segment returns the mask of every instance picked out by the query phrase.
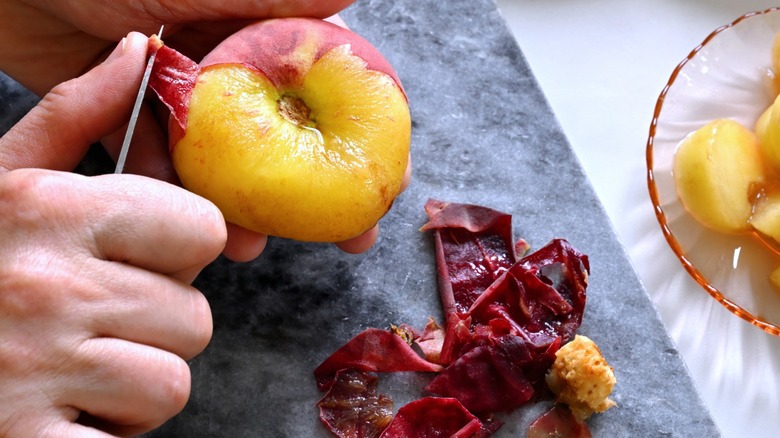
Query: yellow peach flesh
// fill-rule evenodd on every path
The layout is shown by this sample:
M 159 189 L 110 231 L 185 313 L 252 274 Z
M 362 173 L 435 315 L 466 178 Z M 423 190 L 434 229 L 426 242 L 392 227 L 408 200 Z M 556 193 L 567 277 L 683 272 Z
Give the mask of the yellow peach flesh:
M 261 73 L 239 64 L 220 64 L 204 69 L 191 95 L 186 132 L 172 150 L 174 164 L 185 187 L 211 200 L 222 210 L 227 220 L 257 232 L 307 241 L 341 241 L 358 235 L 374 226 L 387 211 L 398 194 L 407 164 L 411 131 L 411 121 L 405 96 L 394 80 L 385 74 L 366 69 L 364 60 L 351 54 L 347 45 L 329 51 L 313 64 L 299 84 L 280 91 Z M 280 102 L 301 102 L 310 111 L 291 118 L 290 110 L 280 111 Z
M 755 126 L 755 132 L 759 142 L 762 153 L 768 163 L 776 172 L 780 172 L 780 96 L 761 114 Z
M 749 221 L 752 211 L 752 192 L 764 179 L 762 162 L 757 141 L 753 133 L 735 121 L 722 119 L 711 122 L 688 136 L 679 146 L 674 158 L 673 171 L 679 197 L 690 214 L 703 224 L 717 231 L 728 233 L 745 232 L 751 229 Z
M 772 192 L 764 195 L 755 205 L 753 214 L 750 221 L 754 228 L 778 242 L 780 242 L 780 192 Z

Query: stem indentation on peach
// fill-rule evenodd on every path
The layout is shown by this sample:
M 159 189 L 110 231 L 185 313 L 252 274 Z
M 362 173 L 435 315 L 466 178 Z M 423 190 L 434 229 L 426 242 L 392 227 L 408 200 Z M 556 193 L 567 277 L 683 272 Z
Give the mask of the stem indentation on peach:
M 312 128 L 316 126 L 316 124 L 311 118 L 311 110 L 300 97 L 289 94 L 283 94 L 277 102 L 277 107 L 280 114 L 287 120 L 297 125 L 305 127 Z

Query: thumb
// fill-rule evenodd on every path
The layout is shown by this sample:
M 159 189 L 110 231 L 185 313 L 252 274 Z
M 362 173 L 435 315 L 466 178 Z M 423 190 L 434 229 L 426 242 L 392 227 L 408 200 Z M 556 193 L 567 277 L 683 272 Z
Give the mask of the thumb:
M 106 61 L 79 77 L 57 85 L 31 111 L 0 139 L 0 173 L 21 168 L 42 168 L 58 170 L 72 170 L 81 160 L 91 144 L 108 134 L 121 128 L 128 118 L 143 75 L 148 39 L 140 33 L 133 32 L 123 39 Z

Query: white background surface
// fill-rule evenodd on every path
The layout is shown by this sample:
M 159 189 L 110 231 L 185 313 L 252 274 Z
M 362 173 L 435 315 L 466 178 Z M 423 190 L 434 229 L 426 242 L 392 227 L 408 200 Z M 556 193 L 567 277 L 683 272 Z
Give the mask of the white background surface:
M 634 265 L 683 357 L 704 400 L 725 437 L 780 437 L 780 338 L 769 335 L 734 316 L 708 295 L 687 275 L 665 242 L 651 207 L 646 184 L 645 145 L 656 99 L 678 63 L 713 30 L 732 21 L 744 13 L 779 6 L 780 2 L 753 0 L 658 0 L 652 1 L 600 0 L 496 0 L 609 216 Z

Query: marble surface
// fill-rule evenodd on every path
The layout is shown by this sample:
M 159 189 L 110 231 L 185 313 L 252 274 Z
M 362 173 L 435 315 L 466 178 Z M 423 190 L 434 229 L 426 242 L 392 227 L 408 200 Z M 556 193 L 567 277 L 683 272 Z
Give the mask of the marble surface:
M 374 43 L 395 66 L 408 94 L 413 121 L 414 180 L 381 223 L 382 235 L 373 249 L 360 256 L 343 254 L 331 246 L 272 239 L 265 253 L 253 263 L 236 264 L 220 259 L 204 270 L 195 283 L 210 299 L 214 317 L 214 338 L 204 353 L 191 362 L 193 379 L 192 396 L 184 411 L 150 436 L 258 436 L 279 437 L 328 436 L 318 421 L 315 404 L 319 397 L 311 371 L 337 347 L 364 328 L 403 323 L 422 326 L 430 315 L 441 320 L 431 237 L 417 230 L 425 221 L 423 206 L 428 198 L 484 204 L 513 214 L 515 233 L 538 248 L 554 237 L 564 237 L 590 257 L 592 271 L 582 332 L 596 341 L 616 371 L 618 382 L 613 397 L 619 406 L 589 420 L 594 436 L 716 436 L 720 435 L 672 341 L 630 263 L 599 200 L 518 47 L 492 0 L 459 0 L 446 3 L 436 2 L 365 0 L 353 6 L 342 15 L 352 28 Z M 398 406 L 420 395 L 426 376 L 406 374 L 383 377 L 379 390 L 392 395 Z M 537 404 L 510 414 L 496 437 L 520 436 L 545 406 Z M 3 87 L 3 106 L 13 93 Z

